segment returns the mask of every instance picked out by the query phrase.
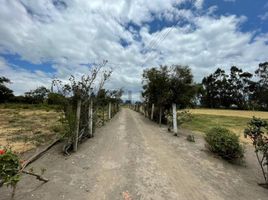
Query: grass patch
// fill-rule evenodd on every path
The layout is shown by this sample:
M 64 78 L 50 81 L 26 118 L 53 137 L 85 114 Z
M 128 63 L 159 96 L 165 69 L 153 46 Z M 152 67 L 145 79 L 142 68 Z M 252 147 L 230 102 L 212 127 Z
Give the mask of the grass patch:
M 268 112 L 264 111 L 257 111 L 243 110 L 239 110 L 221 109 L 208 109 L 203 108 L 199 109 L 189 109 L 190 113 L 195 114 L 202 114 L 211 115 L 224 116 L 241 117 L 247 118 L 251 118 L 254 116 L 259 118 L 268 119 Z
M 23 104 L 0 104 L 0 141 L 1 145 L 9 145 L 16 151 L 21 153 L 36 147 L 40 145 L 45 145 L 55 138 L 60 136 L 61 132 L 64 131 L 59 120 L 62 114 L 53 109 L 53 106 L 49 112 L 45 109 L 41 109 L 36 105 L 27 105 L 33 107 L 25 109 L 23 108 Z M 7 107 L 9 108 L 2 108 Z
M 40 104 L 26 104 L 10 103 L 2 103 L 4 104 L 0 104 L 0 109 L 16 109 L 33 110 L 47 110 L 45 111 L 55 110 L 59 109 L 59 106 L 57 105 Z
M 241 136 L 243 136 L 243 132 L 247 125 L 250 119 L 248 118 L 241 117 L 225 116 L 216 115 L 198 114 L 193 114 L 193 117 L 191 121 L 189 121 L 185 122 L 182 126 L 182 128 L 188 129 L 193 131 L 197 131 L 203 133 L 207 132 L 213 127 L 219 127 L 219 126 L 227 129 Z

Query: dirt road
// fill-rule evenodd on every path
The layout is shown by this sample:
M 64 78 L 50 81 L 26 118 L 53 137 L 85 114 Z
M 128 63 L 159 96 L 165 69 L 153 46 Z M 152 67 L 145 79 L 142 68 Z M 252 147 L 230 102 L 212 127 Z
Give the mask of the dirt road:
M 32 165 L 37 172 L 41 166 L 47 169 L 46 175 L 50 180 L 47 184 L 42 184 L 31 177 L 24 177 L 18 186 L 16 199 L 31 200 L 58 200 L 62 199 L 71 200 L 118 200 L 122 199 L 143 200 L 204 200 L 208 199 L 215 200 L 256 200 L 268 200 L 268 191 L 258 186 L 256 182 L 262 178 L 255 163 L 254 155 L 247 153 L 246 166 L 231 165 L 205 151 L 203 139 L 197 136 L 196 143 L 191 143 L 185 140 L 185 136 L 175 137 L 164 128 L 161 128 L 138 113 L 127 109 L 122 109 L 119 114 L 102 128 L 97 130 L 95 137 L 82 144 L 78 152 L 65 158 L 60 153 L 60 146 L 51 149 L 47 154 Z M 9 199 L 9 190 L 1 188 L 0 199 Z

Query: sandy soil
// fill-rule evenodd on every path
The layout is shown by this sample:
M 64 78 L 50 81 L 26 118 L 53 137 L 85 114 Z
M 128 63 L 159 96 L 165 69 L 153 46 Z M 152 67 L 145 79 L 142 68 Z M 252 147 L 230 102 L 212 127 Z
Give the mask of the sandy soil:
M 251 148 L 248 148 L 245 162 L 245 166 L 232 165 L 214 156 L 205 150 L 202 136 L 196 136 L 196 143 L 191 143 L 185 140 L 187 132 L 182 131 L 179 137 L 174 137 L 171 133 L 167 132 L 165 127 L 161 128 L 138 113 L 124 108 L 105 126 L 97 130 L 96 136 L 81 145 L 78 152 L 68 157 L 63 157 L 60 153 L 61 146 L 55 146 L 44 156 L 32 165 L 36 171 L 41 167 L 47 168 L 46 177 L 51 180 L 45 184 L 25 175 L 22 181 L 18 184 L 16 199 L 31 200 L 58 200 L 62 199 L 71 200 L 118 200 L 122 199 L 143 200 L 237 200 L 268 200 L 268 190 L 258 186 L 257 182 L 262 180 L 261 175 Z M 10 190 L 1 187 L 1 200 L 8 199 Z
M 268 119 L 268 112 L 260 111 L 253 111 L 235 110 L 217 109 L 189 109 L 190 112 L 194 114 L 200 114 L 215 115 L 226 116 L 243 117 L 248 118 L 252 118 L 253 116 L 265 119 Z

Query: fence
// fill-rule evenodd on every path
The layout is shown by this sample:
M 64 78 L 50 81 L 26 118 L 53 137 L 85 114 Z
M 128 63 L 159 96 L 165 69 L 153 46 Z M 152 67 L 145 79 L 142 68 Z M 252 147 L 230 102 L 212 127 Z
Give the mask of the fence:
M 74 102 L 66 109 L 70 111 L 65 112 L 65 116 L 68 122 L 70 133 L 69 137 L 67 137 L 63 150 L 67 155 L 71 149 L 76 152 L 79 144 L 83 142 L 84 140 L 89 138 L 94 137 L 94 133 L 96 128 L 104 125 L 106 121 L 109 121 L 119 110 L 119 103 L 114 99 L 105 99 L 105 101 L 97 99 L 96 97 L 90 97 L 86 98 L 79 98 Z
M 153 121 L 154 120 L 156 116 L 155 110 L 155 105 L 153 104 L 151 104 L 151 106 L 144 104 L 140 103 L 138 104 L 133 104 L 129 105 L 130 108 L 137 112 L 141 113 L 147 118 L 148 118 Z M 177 106 L 174 102 L 171 107 L 172 107 L 172 115 L 171 124 L 173 128 L 174 135 L 178 136 L 177 135 L 178 131 L 177 122 Z M 159 125 L 161 125 L 162 121 L 162 117 L 163 115 L 162 110 L 161 108 L 157 108 L 159 109 Z

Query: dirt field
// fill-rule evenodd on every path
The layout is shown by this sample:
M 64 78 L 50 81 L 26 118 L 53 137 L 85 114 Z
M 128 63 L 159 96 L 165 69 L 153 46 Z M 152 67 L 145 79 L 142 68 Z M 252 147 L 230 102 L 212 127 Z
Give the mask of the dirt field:
M 59 122 L 60 114 L 54 111 L 50 111 L 34 109 L 12 109 L 0 108 L 0 145 L 9 145 L 14 150 L 20 153 L 27 151 L 36 147 L 40 145 L 48 143 L 56 137 L 60 130 L 60 124 Z
M 265 119 L 268 119 L 268 112 L 256 111 L 248 111 L 236 110 L 232 110 L 214 109 L 190 109 L 189 111 L 194 114 L 202 114 L 211 115 L 228 116 L 239 117 L 252 118 L 253 116 Z
M 81 145 L 78 152 L 68 157 L 63 157 L 61 153 L 61 145 L 56 146 L 31 166 L 36 170 L 42 167 L 47 169 L 45 176 L 51 180 L 45 185 L 31 177 L 24 176 L 17 188 L 16 200 L 60 200 L 64 199 L 69 200 L 149 200 L 249 200 L 257 199 L 262 200 L 267 200 L 268 190 L 256 185 L 263 180 L 252 148 L 248 147 L 246 151 L 245 165 L 241 166 L 230 164 L 207 152 L 204 146 L 204 139 L 196 134 L 196 143 L 191 143 L 186 140 L 187 131 L 179 132 L 179 137 L 174 137 L 172 133 L 167 132 L 166 126 L 161 128 L 156 124 L 146 119 L 140 114 L 124 108 L 105 126 L 97 130 L 94 138 L 87 141 Z M 1 200 L 9 199 L 10 190 L 6 188 L 1 188 Z

